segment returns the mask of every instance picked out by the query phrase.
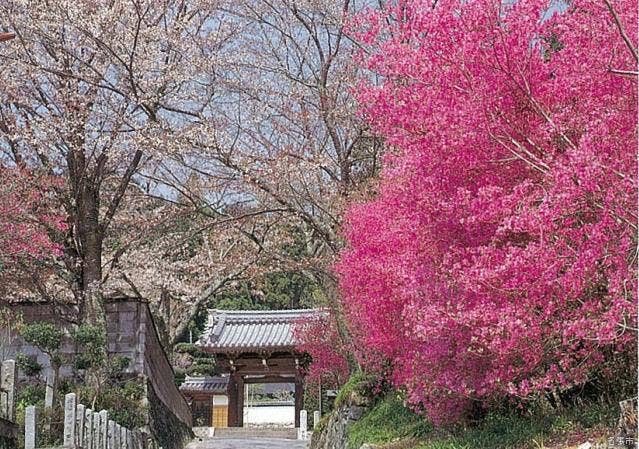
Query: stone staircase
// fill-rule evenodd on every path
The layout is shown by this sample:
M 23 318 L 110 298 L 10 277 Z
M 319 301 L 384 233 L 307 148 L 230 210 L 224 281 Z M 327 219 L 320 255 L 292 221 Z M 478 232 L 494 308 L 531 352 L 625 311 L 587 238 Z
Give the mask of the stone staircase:
M 267 438 L 290 439 L 298 439 L 298 430 L 295 428 L 259 428 L 229 427 L 227 428 L 216 428 L 213 432 L 214 437 L 231 438 Z

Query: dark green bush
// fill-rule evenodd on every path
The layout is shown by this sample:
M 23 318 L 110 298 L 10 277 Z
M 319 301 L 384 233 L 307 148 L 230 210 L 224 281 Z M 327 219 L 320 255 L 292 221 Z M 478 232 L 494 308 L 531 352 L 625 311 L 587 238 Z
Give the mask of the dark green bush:
M 43 368 L 41 364 L 37 362 L 35 358 L 27 355 L 23 353 L 18 353 L 16 356 L 16 363 L 19 369 L 28 377 L 32 377 L 36 376 L 40 374 Z
M 31 383 L 22 386 L 17 390 L 16 401 L 18 404 L 22 404 L 24 407 L 32 405 L 44 404 L 45 392 L 45 385 L 38 383 Z
M 37 347 L 47 354 L 52 354 L 59 350 L 61 344 L 63 333 L 57 326 L 51 323 L 43 323 L 45 322 L 25 325 L 20 333 L 26 342 Z

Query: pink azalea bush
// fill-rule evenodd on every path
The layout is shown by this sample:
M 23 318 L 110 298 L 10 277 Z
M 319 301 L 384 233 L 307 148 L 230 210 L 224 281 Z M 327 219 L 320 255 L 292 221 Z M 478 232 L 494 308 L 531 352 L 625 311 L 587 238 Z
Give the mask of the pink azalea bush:
M 409 402 L 422 407 L 436 424 L 460 418 L 473 406 L 511 398 L 526 399 L 543 392 L 564 391 L 592 380 L 634 370 L 637 333 L 637 256 L 637 3 L 629 0 L 573 0 L 569 5 L 536 0 L 503 3 L 493 0 L 410 0 L 354 19 L 355 34 L 369 48 L 360 61 L 383 82 L 362 81 L 357 90 L 362 113 L 389 147 L 376 200 L 351 206 L 344 229 L 348 244 L 337 266 L 344 305 L 360 355 L 366 364 L 392 363 L 394 385 L 406 388 Z

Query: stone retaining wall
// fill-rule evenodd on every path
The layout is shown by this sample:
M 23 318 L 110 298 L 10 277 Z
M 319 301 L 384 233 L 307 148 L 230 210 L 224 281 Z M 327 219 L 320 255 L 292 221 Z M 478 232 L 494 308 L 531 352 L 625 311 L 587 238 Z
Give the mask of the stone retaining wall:
M 109 300 L 105 306 L 107 317 L 108 349 L 110 354 L 127 357 L 130 361 L 126 371 L 132 375 L 144 376 L 147 387 L 147 397 L 149 408 L 148 426 L 150 431 L 164 449 L 178 449 L 182 447 L 186 437 L 191 437 L 192 418 L 189 406 L 175 384 L 174 373 L 168 358 L 160 342 L 148 303 L 132 298 L 119 298 Z M 44 321 L 54 323 L 64 329 L 71 329 L 71 323 L 66 319 L 73 312 L 70 308 L 67 315 L 48 305 L 27 303 L 11 307 L 13 312 L 20 313 L 27 323 Z M 9 354 L 20 352 L 35 356 L 44 367 L 48 369 L 48 358 L 37 349 L 27 344 L 18 337 L 9 349 Z M 64 342 L 62 352 L 66 354 L 75 354 L 76 348 L 68 337 Z M 74 374 L 71 366 L 63 366 L 60 372 L 62 378 Z M 174 428 L 171 432 L 176 435 L 169 436 L 164 426 L 170 424 Z

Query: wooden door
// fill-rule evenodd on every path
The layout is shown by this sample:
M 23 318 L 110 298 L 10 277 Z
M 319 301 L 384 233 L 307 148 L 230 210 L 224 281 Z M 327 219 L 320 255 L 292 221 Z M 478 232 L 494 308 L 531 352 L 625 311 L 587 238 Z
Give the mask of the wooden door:
M 212 409 L 212 426 L 216 428 L 224 428 L 228 427 L 228 405 L 213 405 Z

